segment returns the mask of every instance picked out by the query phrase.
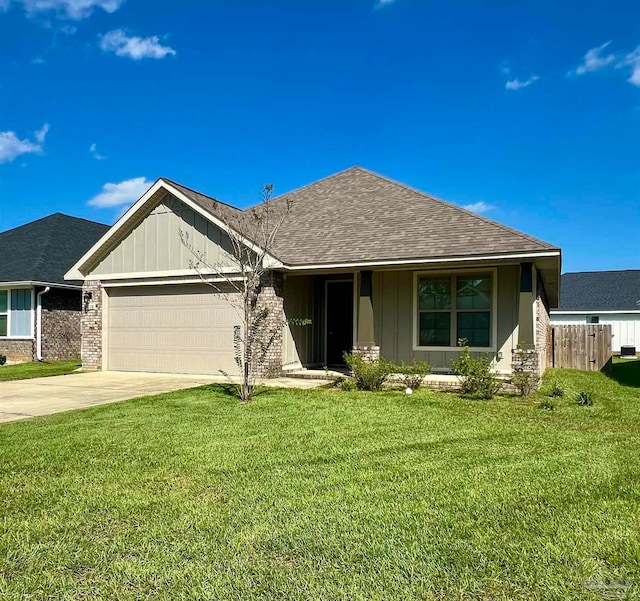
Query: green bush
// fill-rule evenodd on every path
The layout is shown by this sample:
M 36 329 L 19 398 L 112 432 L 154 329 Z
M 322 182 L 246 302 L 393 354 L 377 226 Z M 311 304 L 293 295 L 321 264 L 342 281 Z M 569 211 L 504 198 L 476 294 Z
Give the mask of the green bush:
M 540 407 L 541 409 L 550 410 L 550 411 L 555 410 L 556 406 L 554 400 L 550 398 L 545 398 L 540 402 Z
M 452 362 L 452 367 L 455 374 L 459 376 L 461 383 L 461 393 L 466 396 L 485 399 L 491 399 L 500 391 L 502 384 L 498 379 L 491 369 L 491 360 L 486 356 L 476 357 L 472 356 L 468 346 L 462 346 L 460 353 L 460 359 Z
M 564 397 L 564 389 L 560 384 L 556 382 L 553 386 L 549 394 L 550 397 Z
M 521 396 L 524 397 L 528 396 L 537 389 L 540 381 L 539 375 L 535 372 L 526 369 L 520 365 L 512 365 L 512 373 L 511 382 Z
M 357 390 L 356 382 L 352 378 L 343 378 L 339 381 L 337 385 L 342 391 L 349 392 Z
M 406 388 L 414 390 L 418 388 L 422 385 L 424 377 L 430 374 L 432 369 L 431 364 L 426 361 L 415 360 L 410 364 L 408 364 L 403 361 L 401 364 L 393 366 L 393 372 L 398 375 L 398 381 Z
M 590 392 L 582 390 L 577 395 L 576 401 L 579 406 L 592 406 L 594 403 L 593 396 Z
M 381 358 L 371 361 L 365 360 L 361 355 L 345 353 L 344 358 L 347 365 L 352 372 L 356 387 L 359 390 L 376 391 L 380 390 L 389 377 L 394 371 L 393 364 Z

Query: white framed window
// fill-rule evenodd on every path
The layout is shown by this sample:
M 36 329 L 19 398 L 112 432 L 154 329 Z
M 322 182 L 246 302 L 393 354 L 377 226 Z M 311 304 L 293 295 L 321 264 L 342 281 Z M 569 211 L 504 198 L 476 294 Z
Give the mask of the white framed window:
M 495 268 L 490 269 L 454 272 L 423 272 L 415 274 L 414 289 L 414 350 L 458 350 L 458 341 L 465 338 L 470 348 L 491 351 L 496 349 L 497 325 L 497 276 Z
M 586 323 L 589 324 L 599 324 L 599 316 L 589 315 L 586 318 Z
M 0 338 L 32 339 L 34 326 L 34 292 L 32 288 L 14 288 L 12 289 L 0 289 Z

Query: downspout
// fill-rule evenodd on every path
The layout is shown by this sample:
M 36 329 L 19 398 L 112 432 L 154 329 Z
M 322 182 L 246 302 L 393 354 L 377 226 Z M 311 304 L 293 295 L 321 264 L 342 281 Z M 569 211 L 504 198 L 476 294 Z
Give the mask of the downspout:
M 37 347 L 37 360 L 41 362 L 43 360 L 42 357 L 42 296 L 50 291 L 50 287 L 48 285 L 44 290 L 40 291 L 37 295 L 37 314 L 36 319 L 37 323 L 36 327 Z

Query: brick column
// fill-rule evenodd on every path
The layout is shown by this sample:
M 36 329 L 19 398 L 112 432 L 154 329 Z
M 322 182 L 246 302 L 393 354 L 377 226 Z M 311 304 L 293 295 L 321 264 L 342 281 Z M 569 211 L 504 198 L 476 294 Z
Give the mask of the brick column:
M 258 306 L 268 309 L 268 314 L 265 321 L 265 328 L 271 331 L 277 330 L 276 336 L 267 352 L 264 364 L 258 367 L 259 374 L 273 376 L 281 374 L 283 362 L 283 332 L 285 315 L 284 311 L 283 276 L 280 272 L 271 271 L 264 274 L 261 284 L 261 289 L 258 295 Z
M 100 281 L 85 281 L 83 285 L 82 296 L 82 316 L 81 320 L 82 334 L 81 354 L 83 370 L 100 370 L 102 367 L 102 287 Z

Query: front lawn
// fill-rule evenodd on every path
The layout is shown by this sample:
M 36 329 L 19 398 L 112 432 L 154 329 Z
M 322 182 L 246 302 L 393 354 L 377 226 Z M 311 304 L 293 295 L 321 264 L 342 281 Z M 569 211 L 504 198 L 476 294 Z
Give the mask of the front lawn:
M 553 410 L 539 409 L 540 398 L 467 401 L 451 393 L 420 390 L 410 397 L 401 392 L 345 393 L 332 390 L 263 392 L 252 405 L 241 406 L 220 387 L 207 387 L 0 426 L 0 599 L 254 599 L 347 600 L 368 599 L 496 600 L 637 598 L 640 581 L 640 387 L 624 386 L 605 375 L 559 370 L 547 373 L 544 390 L 559 380 L 566 391 Z M 585 388 L 594 394 L 595 406 L 577 407 L 573 396 Z
M 79 360 L 71 361 L 45 362 L 32 362 L 0 366 L 0 381 L 19 380 L 50 376 L 62 375 L 70 373 L 82 366 Z

